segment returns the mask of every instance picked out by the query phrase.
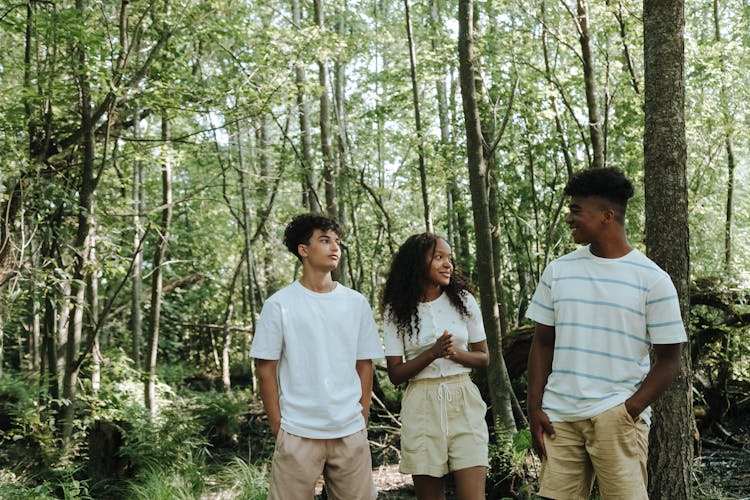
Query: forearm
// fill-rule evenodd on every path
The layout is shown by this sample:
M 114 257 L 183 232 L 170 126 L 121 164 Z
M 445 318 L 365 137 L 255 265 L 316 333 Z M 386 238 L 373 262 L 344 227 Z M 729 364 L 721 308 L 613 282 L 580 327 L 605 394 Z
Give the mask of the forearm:
M 679 367 L 681 344 L 667 344 L 663 345 L 655 345 L 656 359 L 649 372 L 638 389 L 626 402 L 626 406 L 631 416 L 636 417 L 657 399 L 662 394 L 666 391 L 676 378 L 679 373 Z
M 469 350 L 456 349 L 452 355 L 448 356 L 448 358 L 468 368 L 480 368 L 488 366 L 489 362 L 489 356 L 487 349 L 486 341 L 482 341 L 470 344 Z
M 276 374 L 276 368 L 279 361 L 271 360 L 257 360 L 256 364 L 257 368 L 257 373 L 260 387 L 261 397 L 266 415 L 273 434 L 276 435 L 280 427 L 281 414 L 279 400 L 279 389 Z
M 362 395 L 361 393 L 360 403 L 362 407 L 362 413 L 365 420 L 365 424 L 367 424 L 371 402 L 374 370 L 372 359 L 367 359 L 365 360 L 357 360 L 355 365 L 360 381 Z
M 431 363 L 437 359 L 429 348 L 416 357 L 412 359 L 404 361 L 403 357 L 387 356 L 388 371 L 389 379 L 394 385 L 398 385 L 407 381 L 422 371 Z
M 529 353 L 527 373 L 527 408 L 529 412 L 536 409 L 541 409 L 543 393 L 549 376 L 552 370 L 552 363 L 554 352 L 554 328 L 548 326 L 537 324 Z

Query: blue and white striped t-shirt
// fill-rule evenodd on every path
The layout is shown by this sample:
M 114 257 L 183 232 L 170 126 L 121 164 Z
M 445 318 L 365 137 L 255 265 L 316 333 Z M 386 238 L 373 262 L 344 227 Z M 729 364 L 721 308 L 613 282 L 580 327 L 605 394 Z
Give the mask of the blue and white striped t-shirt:
M 542 408 L 553 421 L 573 421 L 590 418 L 624 402 L 637 390 L 650 369 L 649 349 L 652 344 L 686 343 L 687 338 L 680 312 L 678 297 L 669 275 L 643 254 L 635 249 L 621 258 L 607 259 L 594 256 L 587 245 L 551 262 L 546 268 L 525 315 L 533 321 L 555 327 L 555 343 L 552 370 L 545 387 Z M 650 407 L 641 414 L 650 423 Z

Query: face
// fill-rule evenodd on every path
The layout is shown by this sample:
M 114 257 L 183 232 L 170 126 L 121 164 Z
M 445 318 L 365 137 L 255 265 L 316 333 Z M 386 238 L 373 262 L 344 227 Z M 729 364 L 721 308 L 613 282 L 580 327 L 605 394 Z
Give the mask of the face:
M 340 238 L 338 234 L 332 230 L 325 231 L 318 229 L 314 229 L 308 244 L 299 244 L 298 251 L 303 261 L 303 266 L 309 266 L 314 269 L 326 272 L 329 272 L 336 268 L 341 255 Z
M 447 286 L 450 282 L 451 277 L 453 273 L 454 267 L 451 259 L 452 255 L 450 247 L 444 240 L 438 238 L 433 255 L 427 254 L 428 278 L 428 282 L 433 285 L 437 285 L 443 287 Z
M 566 217 L 565 220 L 569 227 L 574 241 L 579 244 L 585 244 L 596 242 L 601 235 L 605 227 L 604 223 L 612 216 L 612 212 L 601 199 L 595 196 L 573 196 L 569 203 L 569 213 Z

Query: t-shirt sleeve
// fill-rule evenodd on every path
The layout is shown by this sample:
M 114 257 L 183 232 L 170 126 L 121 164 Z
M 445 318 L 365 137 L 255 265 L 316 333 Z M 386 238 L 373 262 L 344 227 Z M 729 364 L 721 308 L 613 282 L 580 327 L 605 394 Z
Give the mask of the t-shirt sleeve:
M 544 325 L 551 326 L 555 326 L 555 317 L 552 296 L 552 283 L 553 273 L 552 266 L 548 265 L 545 269 L 539 282 L 525 315 L 527 318 Z
M 675 288 L 669 276 L 665 275 L 651 287 L 647 294 L 646 305 L 646 320 L 647 328 L 650 339 L 653 344 L 663 344 L 682 343 L 688 341 L 680 310 L 679 299 Z
M 402 337 L 398 335 L 396 324 L 389 320 L 386 313 L 383 326 L 385 350 L 385 356 L 404 356 L 404 343 Z
M 282 310 L 282 305 L 274 301 L 267 301 L 262 308 L 260 316 L 258 320 L 250 351 L 250 356 L 259 359 L 276 360 L 280 359 L 283 345 Z
M 373 314 L 369 304 L 366 299 L 362 297 L 361 305 L 360 324 L 360 328 L 358 342 L 357 359 L 379 359 L 383 358 L 383 347 L 378 333 L 378 329 L 373 317 Z
M 468 343 L 474 343 L 486 340 L 486 334 L 480 307 L 473 295 L 467 293 L 464 299 L 469 315 L 466 319 L 466 323 L 468 334 Z

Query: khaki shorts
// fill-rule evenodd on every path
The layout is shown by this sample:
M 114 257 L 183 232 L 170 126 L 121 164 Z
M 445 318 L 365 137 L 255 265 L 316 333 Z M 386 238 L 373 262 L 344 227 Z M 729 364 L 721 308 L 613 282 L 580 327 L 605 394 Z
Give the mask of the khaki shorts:
M 487 407 L 478 390 L 467 374 L 463 374 L 437 379 L 423 379 L 410 382 L 403 395 L 401 415 L 402 427 L 400 473 L 441 477 L 449 472 L 476 466 L 488 466 L 488 430 L 484 419 Z
M 647 465 L 649 425 L 640 417 L 634 422 L 622 403 L 592 418 L 573 422 L 552 422 L 557 437 L 553 441 L 545 433 L 544 440 L 547 458 L 541 465 L 539 496 L 561 500 L 588 500 L 595 476 L 603 499 L 647 500 Z
M 322 472 L 329 498 L 336 500 L 374 500 L 378 495 L 373 481 L 370 450 L 365 429 L 351 435 L 334 439 L 311 439 L 289 434 L 281 428 L 276 440 L 272 463 L 268 500 L 310 500 L 314 498 L 315 485 Z

